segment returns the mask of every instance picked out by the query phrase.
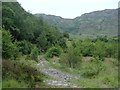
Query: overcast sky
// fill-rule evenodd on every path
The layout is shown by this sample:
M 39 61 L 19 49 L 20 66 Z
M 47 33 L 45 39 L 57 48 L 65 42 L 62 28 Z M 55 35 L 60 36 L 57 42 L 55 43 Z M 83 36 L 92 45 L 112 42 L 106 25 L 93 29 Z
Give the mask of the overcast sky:
M 34 14 L 37 13 L 42 13 L 54 15 L 60 16 L 64 18 L 74 18 L 78 16 L 81 16 L 81 14 L 88 13 L 94 11 L 108 9 L 114 9 L 118 8 L 118 4 L 119 0 L 17 0 L 26 11 L 29 11 Z

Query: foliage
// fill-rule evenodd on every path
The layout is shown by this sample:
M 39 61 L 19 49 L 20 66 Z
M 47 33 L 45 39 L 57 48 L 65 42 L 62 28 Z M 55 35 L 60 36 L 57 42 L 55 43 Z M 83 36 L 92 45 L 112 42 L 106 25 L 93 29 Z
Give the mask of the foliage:
M 62 54 L 61 48 L 57 47 L 52 47 L 49 49 L 48 50 L 46 54 L 47 57 L 52 58 L 54 56 L 60 56 L 61 52 Z
M 78 45 L 80 52 L 81 52 L 83 56 L 92 56 L 93 55 L 93 51 L 95 51 L 95 48 L 93 43 L 89 41 L 83 41 L 80 45 L 79 47 Z
M 37 39 L 37 46 L 40 50 L 41 52 L 47 49 L 48 45 L 47 47 L 47 37 L 46 39 L 45 35 L 40 35 Z
M 9 80 L 5 79 L 6 80 L 3 80 L 2 84 L 3 83 L 2 87 L 5 88 L 24 88 L 28 87 L 26 83 L 22 81 L 23 82 L 18 82 L 17 80 L 13 79 L 7 79 Z
M 65 38 L 69 38 L 70 37 L 68 33 L 63 33 L 63 35 Z
M 22 63 L 18 61 L 14 62 L 16 61 L 12 61 L 8 60 L 9 61 L 3 60 L 3 68 L 2 68 L 4 72 L 2 73 L 3 77 L 3 79 L 4 79 L 8 78 L 9 80 L 9 78 L 17 80 L 17 82 L 16 81 L 12 81 L 15 82 L 16 85 L 18 81 L 19 82 L 24 81 L 22 82 L 28 83 L 28 87 L 35 87 L 35 85 L 38 81 L 39 83 L 43 81 L 42 80 L 43 75 L 38 72 L 36 68 L 29 65 L 28 61 L 29 62 L 28 60 L 26 64 L 24 63 L 26 62 Z
M 2 29 L 2 47 L 3 51 L 2 49 L 3 58 L 8 58 L 6 59 L 10 58 L 14 58 L 13 59 L 17 57 L 18 53 L 18 49 L 16 44 L 12 42 L 12 37 L 9 31 L 4 31 L 6 30 Z
M 87 77 L 94 77 L 94 76 L 99 74 L 100 71 L 105 70 L 105 66 L 103 62 L 101 61 L 99 57 L 96 57 L 92 59 L 91 62 L 86 64 L 87 65 L 82 66 L 82 76 Z
M 34 46 L 32 50 L 30 55 L 31 59 L 32 59 L 36 61 L 38 61 L 38 57 L 39 51 L 38 53 L 38 48 Z
M 117 40 L 116 38 L 98 37 L 95 39 L 88 39 L 90 38 L 80 40 L 75 38 L 70 38 L 69 34 L 64 32 L 62 33 L 58 31 L 57 27 L 50 25 L 46 22 L 45 22 L 43 18 L 39 17 L 39 18 L 27 12 L 21 7 L 19 3 L 15 2 L 17 3 L 2 3 L 3 7 L 2 9 L 3 13 L 2 17 L 3 25 L 2 24 L 3 29 L 0 29 L 2 32 L 3 37 L 2 40 L 3 45 L 2 49 L 3 59 L 3 70 L 3 86 L 6 87 L 13 87 L 13 85 L 16 87 L 35 87 L 36 84 L 41 84 L 43 81 L 43 75 L 36 69 L 35 64 L 38 58 L 39 52 L 44 54 L 45 53 L 48 58 L 52 58 L 56 55 L 59 59 L 60 63 L 56 65 L 61 65 L 69 68 L 68 70 L 76 68 L 75 69 L 83 75 L 81 76 L 90 77 L 97 77 L 101 72 L 104 73 L 106 69 L 104 65 L 103 61 L 106 57 L 111 58 L 117 58 L 118 54 L 118 45 Z M 104 83 L 110 85 L 115 86 L 117 85 L 115 81 L 117 77 L 113 75 L 107 77 L 107 75 L 102 78 L 102 79 Z M 84 64 L 82 61 L 82 56 L 85 57 L 95 57 L 88 63 Z M 118 60 L 114 61 L 116 60 L 112 61 L 112 62 L 116 69 L 118 65 Z M 72 26 L 70 24 L 71 28 L 66 28 L 66 30 L 68 29 L 72 31 Z M 24 59 L 24 54 L 28 58 Z M 21 54 L 22 60 L 18 60 L 21 59 L 20 56 Z M 110 69 L 112 69 L 111 65 L 110 67 L 109 65 Z M 12 60 L 17 59 L 14 61 Z
M 93 53 L 94 56 L 98 56 L 101 60 L 104 60 L 105 54 L 105 43 L 101 41 L 97 41 L 95 44 L 95 49 Z
M 62 64 L 71 68 L 75 68 L 80 67 L 81 62 L 82 58 L 81 54 L 77 53 L 77 50 L 76 50 L 71 47 L 72 48 L 69 48 L 68 52 L 65 54 L 61 55 L 61 57 L 60 61 Z
M 23 41 L 16 42 L 20 53 L 21 52 L 23 53 L 21 54 L 27 55 L 31 53 L 33 46 L 34 48 L 33 44 L 32 44 L 28 41 L 25 40 Z
M 88 56 L 92 57 L 90 56 L 95 57 L 93 56 L 101 58 L 101 60 L 104 60 L 105 57 L 110 57 L 117 58 L 118 54 L 118 42 L 114 41 L 116 40 L 111 39 L 107 39 L 107 43 L 106 40 L 100 40 L 99 38 L 97 39 L 91 39 L 79 40 L 75 40 L 69 41 L 74 48 L 77 49 L 78 53 L 81 54 L 86 57 L 87 56 Z
M 118 76 L 113 74 L 109 74 L 111 75 L 105 75 L 102 79 L 103 83 L 109 85 L 113 87 L 116 87 L 117 89 L 118 85 Z
M 57 26 L 58 30 L 60 30 L 62 32 L 68 32 L 72 36 L 80 38 L 85 38 L 87 37 L 94 38 L 98 36 L 102 37 L 104 38 L 100 38 L 105 40 L 104 37 L 109 36 L 107 37 L 116 36 L 118 35 L 117 22 L 116 23 L 118 16 L 117 18 L 118 9 L 111 9 L 107 10 L 109 9 L 100 11 L 95 12 L 97 11 L 94 12 L 86 13 L 73 19 L 70 19 L 62 18 L 59 16 L 52 15 L 40 14 L 34 14 L 38 17 L 41 17 L 50 24 L 54 26 Z M 109 12 L 109 16 L 108 14 Z

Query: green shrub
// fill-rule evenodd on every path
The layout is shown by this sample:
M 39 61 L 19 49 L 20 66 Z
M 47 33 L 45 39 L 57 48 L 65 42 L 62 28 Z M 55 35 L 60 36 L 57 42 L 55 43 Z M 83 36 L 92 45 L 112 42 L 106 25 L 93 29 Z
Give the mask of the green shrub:
M 105 57 L 110 57 L 117 58 L 118 56 L 118 43 L 114 41 L 107 41 L 107 42 L 103 40 L 99 39 L 94 42 L 93 40 L 95 39 L 92 40 L 90 39 L 86 39 L 81 41 L 79 40 L 74 40 L 70 41 L 73 47 L 77 49 L 79 53 L 80 53 L 84 56 L 96 56 L 100 58 L 102 60 L 104 60 Z
M 101 58 L 99 59 L 103 61 L 105 56 L 105 42 L 100 41 L 98 40 L 95 44 L 95 50 L 93 52 L 93 56 Z
M 93 64 L 87 64 L 83 66 L 82 69 L 82 76 L 87 77 L 91 77 L 98 74 L 97 66 Z
M 41 35 L 35 40 L 37 41 L 36 44 L 37 46 L 40 50 L 42 52 L 46 51 L 48 48 L 49 47 L 51 46 L 47 45 L 48 44 L 47 37 L 45 35 Z
M 76 49 L 70 48 L 69 47 L 68 53 L 61 55 L 60 62 L 62 64 L 68 67 L 72 68 L 76 68 L 80 67 L 81 61 L 82 61 L 82 57 L 80 53 L 78 53 Z
M 113 74 L 108 74 L 110 75 L 106 75 L 102 78 L 102 82 L 105 84 L 113 87 L 118 88 L 118 76 Z
M 88 42 L 84 42 L 82 45 L 81 49 L 80 47 L 81 52 L 83 55 L 84 56 L 92 56 L 93 54 L 94 49 L 95 51 L 94 46 L 92 43 Z
M 9 58 L 16 59 L 17 56 L 19 52 L 16 44 L 12 42 L 13 40 L 12 41 L 12 36 L 9 31 L 7 31 L 3 29 L 2 32 L 2 54 L 3 58 L 8 59 Z
M 24 64 L 22 61 L 15 61 L 7 60 L 3 60 L 2 65 L 3 63 L 2 71 L 4 72 L 2 73 L 3 79 L 7 79 L 5 78 L 10 79 L 14 79 L 18 81 L 18 82 L 23 81 L 28 84 L 28 87 L 35 87 L 35 85 L 38 81 L 40 84 L 43 80 L 42 77 L 44 76 L 35 68 L 37 67 L 33 67 L 31 64 L 32 62 L 29 63 L 29 61 L 26 61 L 26 64 L 24 60 Z
M 38 55 L 39 53 L 37 47 L 34 46 L 32 50 L 30 55 L 31 59 L 36 60 L 34 61 L 38 61 Z
M 18 81 L 14 79 L 10 79 L 6 80 L 7 79 L 3 80 L 2 85 L 3 88 L 27 88 L 29 86 L 23 81 L 18 82 Z
M 61 49 L 62 48 L 56 47 L 52 47 L 49 49 L 48 50 L 46 54 L 47 57 L 52 58 L 54 56 L 60 56 L 61 52 L 62 52 Z
M 105 70 L 106 67 L 105 66 L 103 61 L 101 61 L 101 58 L 97 57 L 93 57 L 91 61 L 92 63 L 97 65 L 99 70 Z
M 64 32 L 63 35 L 64 37 L 69 39 L 70 35 L 69 37 L 69 33 Z
M 103 62 L 97 57 L 96 57 L 92 59 L 90 63 L 87 63 L 82 66 L 82 76 L 87 77 L 92 77 L 99 74 L 100 71 L 105 70 L 105 66 Z
M 17 45 L 19 49 L 19 52 L 22 52 L 22 54 L 27 55 L 29 55 L 31 52 L 34 45 L 29 42 L 25 40 L 23 41 L 21 41 L 17 42 Z

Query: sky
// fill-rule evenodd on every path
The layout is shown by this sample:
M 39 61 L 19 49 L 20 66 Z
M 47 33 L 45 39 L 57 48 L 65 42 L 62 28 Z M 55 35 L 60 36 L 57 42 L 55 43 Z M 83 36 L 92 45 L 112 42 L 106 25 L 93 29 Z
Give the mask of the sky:
M 114 9 L 118 8 L 118 4 L 119 0 L 17 0 L 25 10 L 31 12 L 32 14 L 41 13 L 52 15 L 60 16 L 64 18 L 72 18 L 70 19 L 77 17 L 77 16 L 81 16 L 82 14 L 87 13 L 94 11 L 108 9 Z

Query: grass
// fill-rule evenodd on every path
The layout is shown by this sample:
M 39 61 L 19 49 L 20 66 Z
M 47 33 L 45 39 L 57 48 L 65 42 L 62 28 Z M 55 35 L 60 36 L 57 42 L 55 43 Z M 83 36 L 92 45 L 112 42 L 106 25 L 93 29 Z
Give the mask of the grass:
M 2 81 L 0 79 L 0 90 L 2 89 Z
M 4 79 L 2 83 L 3 83 L 2 87 L 5 88 L 25 88 L 29 86 L 23 81 L 18 82 L 17 80 L 13 79 Z
M 59 58 L 56 58 L 56 60 L 53 58 L 49 59 L 51 58 L 48 59 L 49 63 L 48 62 L 49 66 L 51 66 L 57 69 L 67 73 L 74 74 L 72 73 L 77 74 L 78 74 L 79 71 L 75 69 L 69 68 L 67 68 L 67 67 L 60 64 L 59 62 Z
M 19 58 L 19 60 L 4 60 L 3 67 L 4 65 L 4 74 L 3 83 L 2 81 L 3 86 L 1 87 L 6 88 L 22 88 L 37 87 L 45 87 L 45 83 L 43 81 L 45 75 L 44 75 L 38 71 L 37 72 L 36 65 L 38 63 L 33 60 L 31 60 L 23 56 L 24 57 Z
M 81 78 L 76 80 L 74 79 L 75 80 L 70 80 L 71 83 L 73 83 L 82 88 L 100 88 L 100 82 L 93 80 L 95 79 L 90 80 L 92 79 L 83 78 Z
M 57 57 L 53 57 L 55 58 L 49 58 L 48 61 L 49 66 L 51 66 L 56 69 L 60 70 L 67 73 L 73 74 L 77 74 L 81 76 L 80 78 L 79 79 L 75 79 L 69 80 L 69 82 L 74 84 L 82 88 L 117 88 L 118 86 L 118 71 L 117 73 L 118 69 L 118 64 L 117 60 L 109 58 L 106 58 L 104 62 L 103 62 L 106 68 L 105 70 L 101 71 L 100 71 L 98 75 L 94 75 L 94 77 L 85 77 L 80 75 L 82 75 L 82 67 L 88 64 L 92 64 L 91 63 L 90 61 L 83 60 L 80 68 L 76 69 L 70 68 L 66 68 L 68 67 L 61 65 L 59 62 L 59 58 Z M 28 83 L 23 80 L 19 81 L 14 78 L 10 78 L 9 74 L 8 77 L 4 78 L 3 81 L 3 86 L 1 87 L 6 88 L 26 88 L 28 87 Z M 45 75 L 42 75 L 42 80 L 43 80 L 42 82 L 36 82 L 36 86 L 34 87 L 43 88 L 62 88 L 60 87 L 47 85 L 43 82 L 44 81 L 47 80 L 57 80 L 55 79 Z M 24 57 L 20 57 L 22 58 L 19 58 L 19 60 L 15 61 L 14 62 L 18 63 L 32 67 L 36 67 L 37 62 L 33 61 L 34 60 L 29 60 L 29 58 Z M 85 59 L 87 58 L 82 58 Z
M 116 65 L 113 65 L 115 64 L 110 62 L 112 61 L 106 61 L 108 62 L 104 62 L 104 63 L 106 67 L 107 68 L 103 71 L 100 71 L 98 75 L 94 75 L 96 76 L 92 78 L 81 78 L 83 79 L 79 78 L 81 79 L 77 81 L 77 80 L 70 81 L 73 82 L 83 87 L 90 88 L 94 88 L 92 87 L 97 88 L 118 88 L 118 69 Z
M 116 59 L 110 58 L 106 58 L 104 62 L 103 63 L 105 67 L 105 70 L 99 72 L 98 75 L 94 75 L 94 77 L 84 77 L 80 75 L 82 74 L 82 68 L 80 68 L 88 64 L 92 64 L 89 62 L 91 61 L 87 62 L 83 60 L 82 65 L 79 69 L 75 69 L 69 68 L 66 67 L 61 65 L 59 62 L 59 58 L 50 58 L 52 59 L 47 60 L 49 61 L 49 65 L 59 70 L 72 74 L 77 74 L 81 76 L 81 77 L 78 79 L 71 80 L 68 82 L 75 84 L 80 87 L 83 88 L 118 88 L 118 63 L 117 65 L 118 61 Z M 56 59 L 56 61 L 54 60 Z
M 108 74 L 101 74 L 103 75 L 100 74 L 94 78 L 87 78 L 81 77 L 81 78 L 76 80 L 74 79 L 75 80 L 70 80 L 70 82 L 75 84 L 83 88 L 118 88 L 117 76 L 114 74 L 109 75 L 111 74 L 107 75 Z

